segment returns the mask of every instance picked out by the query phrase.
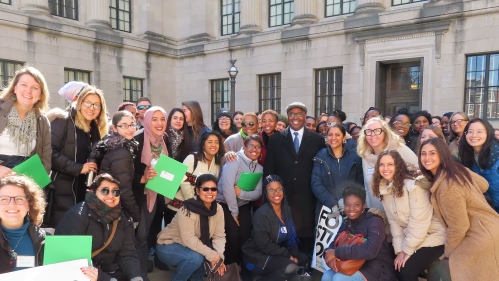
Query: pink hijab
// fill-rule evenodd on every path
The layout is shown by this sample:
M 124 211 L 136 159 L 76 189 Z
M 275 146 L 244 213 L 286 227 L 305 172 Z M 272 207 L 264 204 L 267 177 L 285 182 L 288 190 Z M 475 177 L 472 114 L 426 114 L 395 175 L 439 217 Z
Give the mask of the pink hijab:
M 161 144 L 163 148 L 161 153 L 168 156 L 168 152 L 163 136 L 157 136 L 153 133 L 152 128 L 152 121 L 153 115 L 156 111 L 160 111 L 164 116 L 167 120 L 167 114 L 163 108 L 156 106 L 154 106 L 148 109 L 144 115 L 144 121 L 142 124 L 144 127 L 144 141 L 143 148 L 141 156 L 141 162 L 147 166 L 146 169 L 151 166 L 151 162 L 153 158 L 151 148 L 151 144 L 156 147 Z M 150 213 L 152 212 L 157 195 L 157 193 L 147 188 L 146 187 L 147 207 Z M 165 123 L 165 129 L 166 127 L 166 121 Z

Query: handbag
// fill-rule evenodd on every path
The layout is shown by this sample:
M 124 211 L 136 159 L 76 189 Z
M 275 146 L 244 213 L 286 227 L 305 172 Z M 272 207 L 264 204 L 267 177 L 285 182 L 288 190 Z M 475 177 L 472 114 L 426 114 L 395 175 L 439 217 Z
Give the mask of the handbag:
M 205 260 L 204 265 L 207 277 L 209 281 L 242 281 L 242 280 L 239 274 L 239 269 L 237 263 L 232 263 L 228 265 L 226 265 L 226 270 L 223 276 L 220 275 L 217 271 L 220 266 L 223 262 L 224 261 L 220 258 L 216 265 L 212 268 L 211 263 Z
M 344 260 L 337 258 L 335 258 L 330 261 L 326 263 L 330 268 L 337 272 L 350 276 L 356 272 L 362 267 L 366 260 Z M 352 235 L 347 229 L 339 234 L 335 242 L 334 243 L 334 247 L 337 248 L 346 245 L 362 245 L 365 241 L 363 234 L 358 234 Z

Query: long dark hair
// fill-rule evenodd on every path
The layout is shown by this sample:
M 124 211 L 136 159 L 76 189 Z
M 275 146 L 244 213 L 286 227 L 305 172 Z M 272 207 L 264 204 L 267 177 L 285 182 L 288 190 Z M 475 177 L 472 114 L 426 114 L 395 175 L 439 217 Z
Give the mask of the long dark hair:
M 485 169 L 487 168 L 491 151 L 491 147 L 495 141 L 494 129 L 491 124 L 487 121 L 480 118 L 477 118 L 470 120 L 464 129 L 464 134 L 466 134 L 471 124 L 476 123 L 480 123 L 484 126 L 486 130 L 487 136 L 486 140 L 481 149 L 479 153 L 478 160 L 478 164 L 480 168 Z M 473 163 L 475 162 L 474 155 L 474 150 L 472 146 L 467 141 L 459 141 L 459 150 L 460 160 L 463 165 L 471 170 L 473 167 Z
M 179 150 L 176 160 L 181 162 L 189 155 L 190 145 L 190 136 L 188 132 L 188 127 L 186 119 L 185 114 L 181 108 L 173 108 L 168 115 L 167 122 L 167 126 L 166 133 L 168 137 L 168 141 L 167 146 L 169 154 L 172 154 L 171 139 L 173 134 L 170 130 L 172 117 L 176 112 L 180 112 L 183 116 L 184 120 L 183 126 L 181 130 L 181 134 L 183 135 L 183 140 L 179 146 Z
M 212 131 L 208 131 L 201 136 L 201 140 L 199 144 L 197 153 L 195 155 L 198 161 L 204 161 L 202 162 L 208 161 L 205 155 L 204 150 L 205 143 L 209 137 L 213 135 L 217 137 L 219 144 L 219 149 L 217 153 L 214 158 L 215 162 L 215 164 L 219 165 L 221 164 L 221 160 L 225 153 L 224 142 L 223 144 L 221 136 L 218 132 Z
M 191 111 L 192 127 L 192 128 L 194 139 L 196 142 L 201 137 L 199 134 L 202 130 L 204 127 L 208 127 L 204 123 L 202 110 L 200 105 L 199 102 L 195 101 L 185 101 L 181 104 Z M 187 120 L 184 121 L 187 122 Z
M 233 134 L 237 133 L 238 131 L 238 129 L 233 120 L 233 118 L 229 118 L 230 125 L 229 129 L 231 133 L 231 134 L 228 135 L 224 134 L 226 133 L 222 131 L 219 126 L 219 121 L 220 120 L 216 119 L 215 120 L 212 127 L 213 131 L 219 132 L 222 135 L 226 138 Z
M 432 181 L 437 178 L 445 174 L 447 176 L 456 182 L 463 183 L 467 181 L 472 182 L 472 178 L 470 172 L 461 164 L 454 159 L 450 151 L 448 146 L 442 139 L 438 138 L 432 138 L 423 142 L 420 147 L 418 153 L 418 161 L 419 167 L 422 173 L 428 180 Z M 421 156 L 421 152 L 423 147 L 428 144 L 433 145 L 440 158 L 440 164 L 435 175 L 434 175 L 422 165 Z
M 264 178 L 263 185 L 264 185 L 263 190 L 263 204 L 271 204 L 268 198 L 267 187 L 270 183 L 274 182 L 278 182 L 281 184 L 283 191 L 283 198 L 281 202 L 281 212 L 284 223 L 286 226 L 288 234 L 287 243 L 287 248 L 290 249 L 299 243 L 294 224 L 292 217 L 291 209 L 286 198 L 284 184 L 282 180 L 278 175 L 272 174 Z

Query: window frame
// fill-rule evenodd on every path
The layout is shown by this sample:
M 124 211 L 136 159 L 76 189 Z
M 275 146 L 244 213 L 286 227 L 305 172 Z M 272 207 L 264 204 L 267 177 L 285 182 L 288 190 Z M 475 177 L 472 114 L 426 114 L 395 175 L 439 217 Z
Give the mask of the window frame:
M 282 5 L 280 16 L 281 14 L 282 19 L 280 23 L 275 25 L 271 25 L 271 19 L 272 17 L 271 12 L 272 6 L 276 6 L 280 4 L 270 4 L 272 0 L 268 0 L 268 8 L 269 6 L 268 13 L 268 22 L 269 28 L 270 28 L 287 25 L 291 24 L 294 17 L 294 0 L 274 0 L 277 1 L 281 1 L 280 5 Z M 290 19 L 289 23 L 284 23 L 285 8 L 285 4 L 287 4 L 289 3 L 291 4 L 293 9 L 292 10 Z
M 119 6 L 119 2 L 120 0 L 110 0 L 110 6 L 109 4 L 110 13 L 109 20 L 110 18 L 111 27 L 112 29 L 124 32 L 131 33 L 132 33 L 132 0 L 124 0 L 124 2 L 128 2 L 129 4 L 129 11 L 123 10 L 121 10 Z M 120 19 L 119 15 L 120 11 L 127 12 L 129 13 L 129 19 L 128 26 L 129 24 L 129 29 L 128 31 L 122 28 L 120 28 Z M 116 10 L 115 18 L 116 22 L 116 28 L 112 27 L 113 22 L 113 18 L 111 17 L 113 8 L 114 9 Z M 111 4 L 113 1 L 116 3 L 115 7 L 112 7 Z M 124 21 L 123 18 L 122 21 Z
M 79 13 L 78 0 L 73 0 L 74 2 L 74 8 L 73 6 L 74 13 L 74 17 L 69 17 L 62 15 L 64 14 L 65 0 L 48 0 L 49 8 L 51 15 L 68 19 L 78 21 L 79 19 Z M 57 14 L 53 14 L 51 10 L 50 11 L 50 6 L 51 2 L 55 2 L 57 5 Z
M 7 0 L 7 3 L 3 2 L 1 2 L 5 0 L 0 0 L 0 4 L 11 5 L 12 5 L 12 0 Z
M 123 76 L 123 89 L 124 97 L 123 102 L 131 102 L 135 103 L 135 102 L 142 97 L 144 97 L 144 79 L 142 78 L 127 76 Z M 141 86 L 140 92 L 140 96 L 137 99 L 137 100 L 133 100 L 133 96 L 132 83 L 133 80 L 136 80 L 141 82 L 140 86 Z M 125 79 L 130 79 L 130 88 L 127 89 L 126 86 L 127 87 Z M 126 99 L 127 97 L 127 90 L 130 91 L 130 95 L 129 98 L 131 99 Z
M 4 78 L 0 80 L 0 90 L 4 88 L 4 86 L 7 87 L 10 81 L 15 75 L 15 73 L 13 74 L 12 78 L 9 78 L 8 73 L 8 63 L 10 63 L 14 64 L 15 72 L 18 71 L 25 63 L 23 62 L 10 60 L 0 59 L 0 62 L 1 74 L 0 78 Z M 7 75 L 6 77 L 4 76 Z
M 329 0 L 324 0 L 324 17 L 327 18 L 344 15 L 353 14 L 357 5 L 357 0 L 352 0 L 348 1 L 342 0 L 338 0 L 340 1 L 339 6 L 340 4 L 340 10 L 341 10 L 340 14 L 334 14 L 334 8 L 333 10 L 333 14 L 328 16 L 327 11 L 328 6 L 334 6 L 335 3 L 334 2 L 334 0 L 331 0 L 333 3 L 328 5 L 328 2 Z M 355 7 L 352 11 L 348 13 L 344 13 L 343 10 L 344 1 L 345 2 L 355 2 Z
M 282 73 L 270 73 L 258 75 L 258 82 L 259 86 L 258 95 L 258 107 L 260 112 L 265 111 L 263 110 L 271 109 L 275 111 L 279 114 L 281 113 L 281 109 L 282 105 L 281 101 L 282 99 Z M 263 91 L 262 78 L 270 76 L 270 81 L 268 89 L 269 89 L 269 97 L 271 98 L 265 99 L 263 97 Z M 264 101 L 270 101 L 271 107 L 269 108 L 263 108 L 262 103 L 263 105 Z M 276 76 L 279 76 L 279 86 L 276 86 L 274 81 Z M 279 95 L 277 98 L 276 95 L 277 89 L 279 89 Z M 276 102 L 278 105 L 277 107 Z
M 315 113 L 318 117 L 323 111 L 330 113 L 335 109 L 342 109 L 343 97 L 343 67 L 330 67 L 326 68 L 314 69 L 314 88 L 315 86 L 314 95 Z M 327 73 L 328 79 L 326 83 L 319 83 L 320 75 L 320 71 L 330 71 Z M 321 89 L 320 84 L 326 84 L 327 92 L 332 93 L 334 94 L 318 95 Z M 336 103 L 332 104 L 322 101 L 322 99 L 331 99 L 336 101 L 337 97 L 340 97 L 339 107 Z M 336 74 L 335 76 L 337 70 L 341 70 L 341 81 L 336 81 Z M 339 83 L 341 87 L 340 94 L 335 94 L 336 92 L 334 90 Z M 321 104 L 325 105 L 324 111 L 321 108 Z M 333 108 L 329 108 L 330 104 Z
M 69 68 L 64 68 L 64 82 L 65 84 L 72 81 L 77 81 L 86 83 L 91 84 L 91 71 L 77 69 Z M 88 74 L 88 82 L 86 81 L 77 80 L 78 75 L 79 73 Z M 66 71 L 73 71 L 74 73 L 73 78 L 75 79 L 73 80 L 66 81 Z
M 219 78 L 221 79 L 216 79 L 210 80 L 210 84 L 211 90 L 210 88 L 211 98 L 211 117 L 213 122 L 215 122 L 217 113 L 220 108 L 230 108 L 230 101 L 231 97 L 230 93 L 231 89 L 230 79 L 228 78 Z M 215 92 L 215 83 L 221 83 L 220 91 Z M 216 102 L 215 95 L 215 94 L 219 94 L 220 96 L 220 102 Z M 225 95 L 223 94 L 226 94 L 227 98 L 227 100 L 224 99 Z M 224 89 L 224 86 L 227 86 L 227 89 Z M 217 107 L 218 104 L 218 109 Z
M 395 0 L 393 0 L 391 1 L 392 7 L 394 7 L 401 6 L 411 4 L 425 2 L 429 2 L 429 0 L 410 0 L 408 1 L 410 2 L 406 3 L 395 4 Z
M 225 0 L 220 0 L 220 10 L 221 20 L 220 24 L 221 32 L 221 36 L 231 35 L 239 33 L 241 21 L 241 0 L 226 0 L 231 2 L 232 9 L 230 14 L 223 14 L 223 1 Z M 223 28 L 224 29 L 223 19 L 227 16 L 231 16 L 232 19 L 232 23 L 224 26 L 232 26 L 232 33 L 228 33 L 224 34 Z M 239 11 L 235 13 L 235 8 L 236 2 L 239 3 Z M 236 15 L 237 13 L 239 17 L 239 22 L 235 22 Z M 235 30 L 236 25 L 238 25 L 237 31 Z

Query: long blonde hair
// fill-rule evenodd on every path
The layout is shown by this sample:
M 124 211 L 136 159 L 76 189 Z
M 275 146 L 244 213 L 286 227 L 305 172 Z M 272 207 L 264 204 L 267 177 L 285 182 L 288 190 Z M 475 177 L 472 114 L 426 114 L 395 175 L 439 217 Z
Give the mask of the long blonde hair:
M 100 134 L 101 138 L 105 136 L 108 132 L 108 123 L 106 113 L 107 109 L 104 97 L 103 91 L 92 85 L 87 85 L 80 93 L 77 100 L 74 105 L 76 109 L 75 125 L 87 133 L 90 132 L 90 127 L 83 116 L 80 111 L 82 106 L 83 102 L 88 95 L 93 94 L 99 96 L 101 104 L 101 109 L 99 114 L 95 120 L 97 124 Z
M 42 112 L 46 111 L 48 108 L 48 102 L 50 95 L 45 78 L 40 71 L 31 66 L 25 65 L 15 73 L 15 77 L 11 80 L 6 88 L 4 88 L 0 95 L 0 99 L 4 101 L 10 100 L 15 101 L 16 99 L 16 95 L 14 92 L 15 87 L 19 81 L 21 76 L 25 74 L 30 75 L 39 85 L 40 83 L 41 91 L 40 100 L 33 106 Z
M 371 152 L 369 153 L 374 153 L 373 149 L 367 141 L 365 133 L 366 128 L 371 124 L 375 122 L 380 123 L 384 136 L 383 143 L 385 149 L 391 141 L 395 141 L 401 144 L 405 144 L 405 142 L 399 135 L 392 131 L 388 123 L 382 118 L 378 116 L 379 117 L 374 117 L 368 120 L 364 126 L 363 126 L 361 131 L 359 135 L 357 150 L 359 156 L 365 159 L 366 153 Z

